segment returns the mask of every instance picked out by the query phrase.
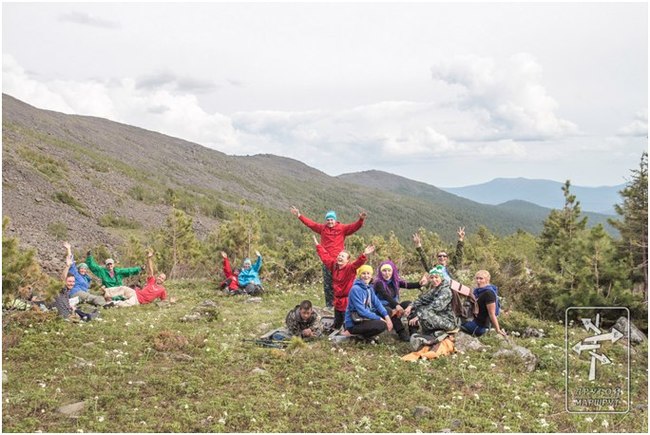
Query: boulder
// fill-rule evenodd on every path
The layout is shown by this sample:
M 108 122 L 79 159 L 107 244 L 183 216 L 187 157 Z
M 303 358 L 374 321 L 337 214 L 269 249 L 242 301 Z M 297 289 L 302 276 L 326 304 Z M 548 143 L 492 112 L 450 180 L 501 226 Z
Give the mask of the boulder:
M 615 324 L 613 328 L 625 335 L 627 335 L 628 326 L 629 324 L 630 338 L 630 342 L 633 344 L 639 344 L 645 342 L 647 338 L 644 333 L 637 328 L 632 322 L 628 322 L 628 319 L 625 317 L 620 317 Z
M 488 347 L 480 342 L 477 338 L 467 334 L 463 333 L 458 333 L 455 337 L 454 345 L 456 350 L 460 352 L 465 352 L 469 350 L 476 351 L 480 351 Z
M 530 372 L 534 371 L 536 367 L 538 362 L 538 358 L 528 349 L 522 346 L 517 345 L 507 340 L 503 340 L 501 345 L 502 347 L 492 356 L 497 357 L 505 356 L 508 357 L 514 357 L 522 360 L 524 364 L 527 371 Z

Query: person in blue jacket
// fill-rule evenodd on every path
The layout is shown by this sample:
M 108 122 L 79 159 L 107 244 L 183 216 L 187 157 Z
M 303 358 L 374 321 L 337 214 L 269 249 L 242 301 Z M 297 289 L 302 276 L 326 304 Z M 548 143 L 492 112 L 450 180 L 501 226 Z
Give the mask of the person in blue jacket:
M 254 265 L 248 257 L 244 261 L 238 277 L 238 282 L 240 289 L 247 294 L 252 295 L 260 295 L 263 291 L 262 283 L 259 278 L 259 271 L 262 266 L 262 257 L 259 251 L 255 251 L 257 259 Z
M 375 293 L 373 287 L 369 284 L 372 279 L 373 270 L 371 266 L 367 265 L 363 265 L 357 269 L 357 277 L 348 295 L 348 304 L 345 316 L 345 325 L 346 329 L 350 334 L 359 335 L 369 340 L 386 330 L 391 331 L 393 328 L 392 322 L 386 310 Z
M 65 242 L 63 244 L 67 251 L 66 262 L 67 269 L 65 275 L 69 274 L 73 275 L 75 279 L 75 283 L 71 290 L 69 290 L 68 297 L 71 298 L 77 297 L 80 302 L 85 302 L 90 304 L 107 308 L 114 304 L 111 302 L 107 302 L 104 297 L 91 294 L 89 290 L 92 280 L 88 273 L 88 266 L 84 263 L 76 264 L 71 249 L 70 243 Z

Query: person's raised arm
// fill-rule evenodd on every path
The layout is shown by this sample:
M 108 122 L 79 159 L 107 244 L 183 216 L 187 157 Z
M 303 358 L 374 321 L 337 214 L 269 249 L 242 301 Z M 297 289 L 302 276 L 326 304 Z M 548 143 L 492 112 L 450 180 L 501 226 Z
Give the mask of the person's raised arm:
M 148 279 L 149 278 L 154 276 L 153 258 L 153 254 L 154 256 L 153 250 L 148 250 L 147 252 L 146 265 Z
M 348 224 L 340 224 L 343 230 L 343 233 L 347 236 L 352 234 L 359 230 L 363 225 L 367 216 L 367 212 L 363 209 L 359 214 L 359 218 L 356 222 Z
M 427 262 L 422 246 L 420 237 L 418 233 L 414 233 L 412 237 L 419 259 L 426 273 L 430 270 L 430 269 Z
M 455 269 L 459 269 L 462 265 L 463 258 L 464 254 L 464 245 L 465 231 L 465 227 L 459 227 L 457 231 L 458 237 L 455 254 L 453 258 L 452 263 Z
M 65 285 L 68 273 L 72 264 L 72 256 L 68 255 L 67 257 L 66 255 L 66 262 L 65 260 L 66 265 L 63 272 L 62 277 L 64 285 Z

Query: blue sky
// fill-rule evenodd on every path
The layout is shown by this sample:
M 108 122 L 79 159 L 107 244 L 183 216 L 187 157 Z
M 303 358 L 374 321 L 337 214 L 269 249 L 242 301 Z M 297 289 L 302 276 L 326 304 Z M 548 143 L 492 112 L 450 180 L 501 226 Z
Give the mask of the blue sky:
M 442 187 L 460 186 L 485 182 L 497 177 L 544 178 L 586 186 L 623 184 L 647 147 L 648 57 L 648 3 L 489 3 L 455 4 L 429 2 L 409 3 L 344 3 L 321 4 L 307 3 L 135 3 L 2 3 L 3 91 L 36 107 L 76 114 L 98 116 L 179 137 L 232 155 L 270 153 L 297 159 L 332 175 L 375 168 Z

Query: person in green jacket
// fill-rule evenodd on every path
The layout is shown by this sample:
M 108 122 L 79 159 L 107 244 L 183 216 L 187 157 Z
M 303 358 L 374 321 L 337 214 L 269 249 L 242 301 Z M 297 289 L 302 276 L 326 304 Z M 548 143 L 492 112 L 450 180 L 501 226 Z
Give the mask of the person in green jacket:
M 131 276 L 139 274 L 145 268 L 142 266 L 127 268 L 115 268 L 113 259 L 109 258 L 105 260 L 105 268 L 96 263 L 96 262 L 92 256 L 91 251 L 88 251 L 85 262 L 92 273 L 102 281 L 102 285 L 106 288 L 117 287 L 123 286 L 122 279 Z

